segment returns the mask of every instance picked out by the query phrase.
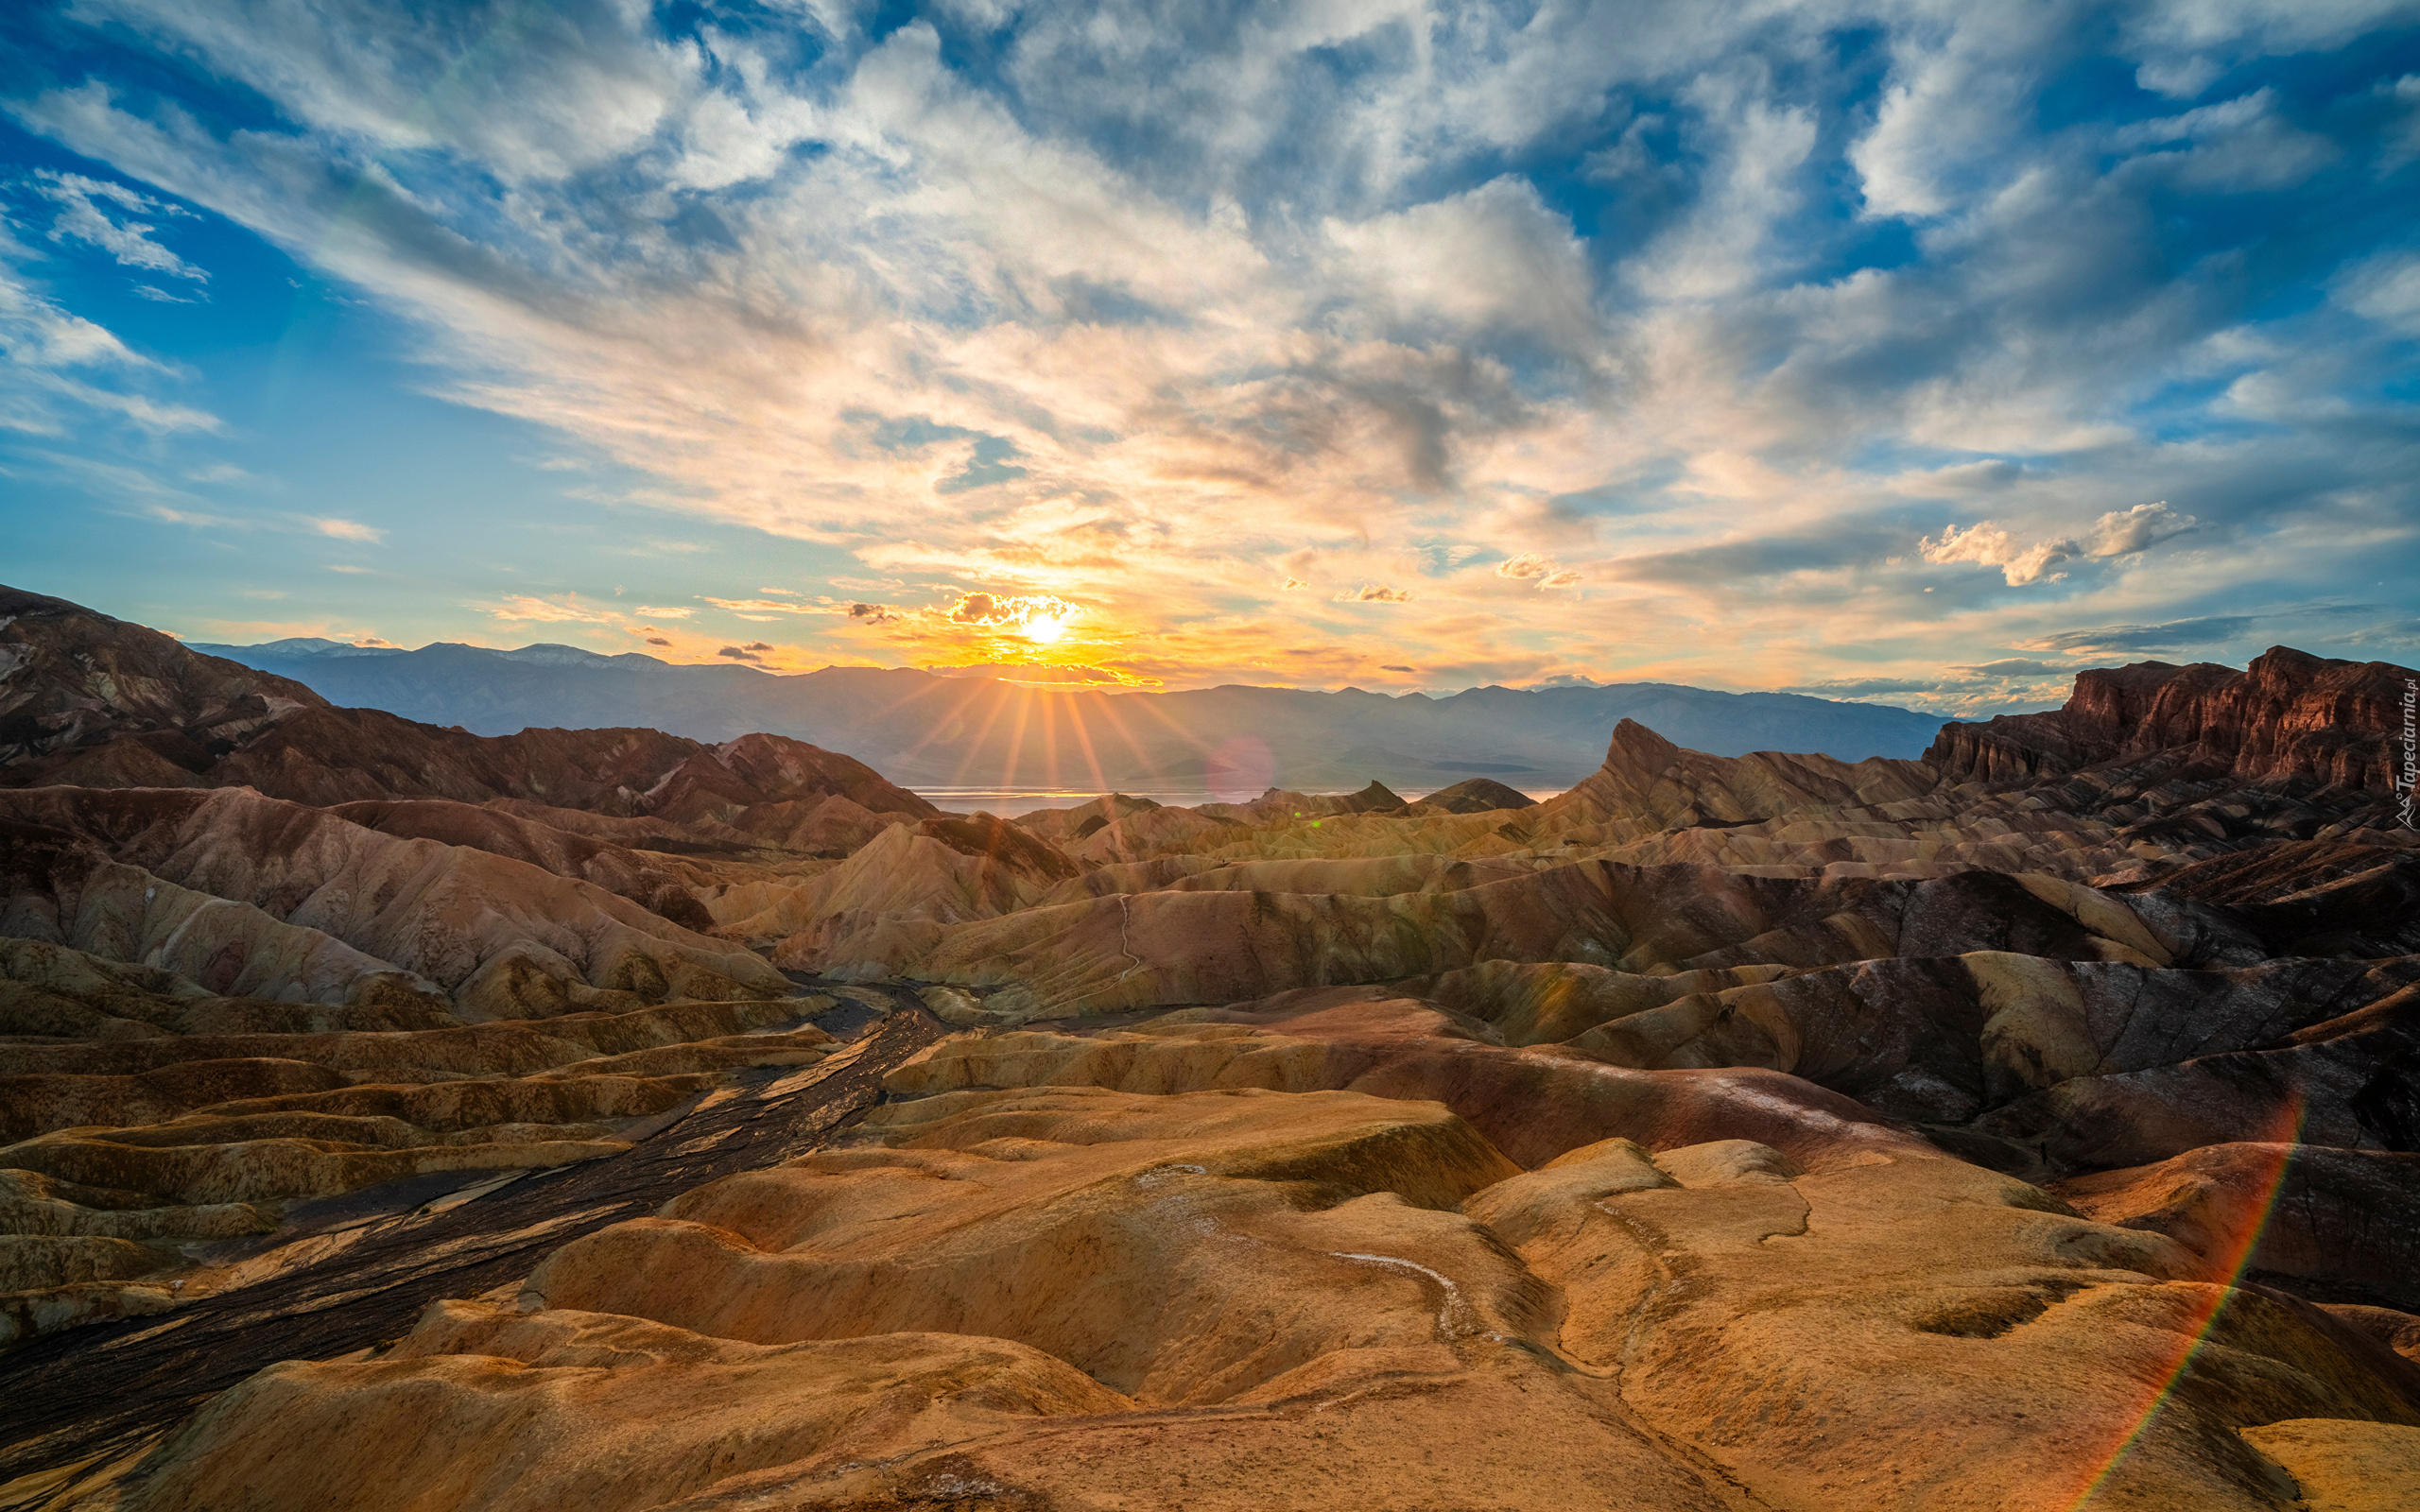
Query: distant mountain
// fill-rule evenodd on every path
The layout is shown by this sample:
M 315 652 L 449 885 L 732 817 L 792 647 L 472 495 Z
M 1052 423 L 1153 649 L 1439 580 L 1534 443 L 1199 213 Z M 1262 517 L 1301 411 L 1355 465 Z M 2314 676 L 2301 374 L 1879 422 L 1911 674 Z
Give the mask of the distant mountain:
M 1216 763 L 1234 775 L 1226 784 L 1318 790 L 1379 782 L 1418 790 L 1485 775 L 1519 787 L 1562 787 L 1597 769 L 1608 730 L 1627 717 L 1686 747 L 1727 756 L 1760 750 L 1819 752 L 1843 760 L 1920 756 L 1942 726 L 1939 717 L 1904 709 L 1774 693 L 1734 694 L 1653 682 L 1519 690 L 1492 685 L 1441 697 L 1230 685 L 1188 692 L 1149 693 L 1039 687 L 1018 668 L 998 676 L 905 669 L 835 668 L 781 676 L 746 666 L 678 666 L 640 654 L 609 656 L 549 644 L 502 651 L 445 642 L 406 652 L 288 640 L 258 646 L 196 645 L 197 649 L 303 683 L 338 705 L 382 709 L 420 721 L 500 735 L 529 727 L 646 727 L 710 742 L 762 730 L 852 753 L 908 785 L 1063 786 L 1090 790 L 1201 788 Z
M 272 642 L 239 647 L 189 642 L 188 648 L 205 655 L 220 655 L 236 649 L 256 657 L 285 658 L 353 656 L 379 656 L 407 654 L 402 647 L 362 645 L 319 637 L 292 637 Z

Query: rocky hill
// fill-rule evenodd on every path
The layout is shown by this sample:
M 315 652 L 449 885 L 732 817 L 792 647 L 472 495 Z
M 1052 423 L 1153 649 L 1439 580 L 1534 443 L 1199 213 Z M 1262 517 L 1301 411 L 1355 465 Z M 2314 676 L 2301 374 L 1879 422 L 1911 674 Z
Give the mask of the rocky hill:
M 2061 710 L 1945 726 L 1926 757 L 1946 774 L 1989 782 L 2015 782 L 2121 761 L 2159 760 L 2183 773 L 2382 793 L 2394 788 L 2394 763 L 2384 732 L 2399 729 L 2409 670 L 2379 662 L 2362 663 L 2316 658 L 2283 646 L 2273 648 L 2241 671 L 2207 663 L 2180 667 L 2155 662 L 2080 673 L 2071 698 Z
M 1613 724 L 1599 768 L 1545 803 L 1480 781 L 1410 803 L 1384 785 L 1183 808 L 1117 794 L 1014 817 L 940 816 L 853 759 L 771 735 L 701 743 L 628 728 L 480 736 L 353 709 L 58 601 L 16 594 L 0 617 L 0 1503 L 71 1508 L 1071 1508 L 2242 1509 L 2404 1506 L 2420 1416 L 2420 853 L 2382 774 L 2403 670 L 2271 652 L 2248 670 L 2150 664 L 2086 674 L 2057 713 L 1948 727 L 1924 760 L 1695 751 L 1637 722 Z

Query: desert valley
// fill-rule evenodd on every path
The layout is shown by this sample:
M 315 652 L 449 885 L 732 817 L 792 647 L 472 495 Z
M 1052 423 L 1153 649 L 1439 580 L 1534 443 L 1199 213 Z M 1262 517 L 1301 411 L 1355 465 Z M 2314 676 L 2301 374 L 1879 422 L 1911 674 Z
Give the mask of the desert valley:
M 1021 816 L 947 815 L 849 755 L 763 733 L 710 745 L 638 728 L 472 733 L 357 708 L 54 597 L 0 591 L 0 1506 L 60 1509 L 327 1508 L 1011 1512 L 1212 1509 L 2377 1509 L 2420 1504 L 2420 850 L 2394 783 L 2409 669 L 2272 650 L 2246 668 L 2150 662 L 2083 672 L 2059 711 L 1945 726 L 1921 759 L 1701 754 L 1624 719 L 1593 776 L 1541 802 L 1481 776 L 1409 803 L 1383 785 L 1182 808 L 1115 796 Z

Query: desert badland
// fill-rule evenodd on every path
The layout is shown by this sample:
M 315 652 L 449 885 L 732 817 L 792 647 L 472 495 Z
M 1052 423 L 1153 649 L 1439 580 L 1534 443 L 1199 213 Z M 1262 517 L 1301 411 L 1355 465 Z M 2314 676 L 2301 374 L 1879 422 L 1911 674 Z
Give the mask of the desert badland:
M 1626 720 L 1593 777 L 1541 803 L 1481 778 L 1410 803 L 1383 787 L 1180 809 L 1115 797 L 1011 817 L 946 815 L 848 756 L 769 735 L 710 746 L 634 728 L 474 735 L 355 708 L 58 599 L 6 590 L 0 619 L 0 1502 L 46 1508 L 1116 1509 L 2393 1508 L 2420 1497 L 2420 857 L 2392 765 L 2409 669 L 2272 650 L 2246 669 L 2146 662 L 2083 673 L 2062 710 L 1945 727 L 1922 760 L 1701 755 Z

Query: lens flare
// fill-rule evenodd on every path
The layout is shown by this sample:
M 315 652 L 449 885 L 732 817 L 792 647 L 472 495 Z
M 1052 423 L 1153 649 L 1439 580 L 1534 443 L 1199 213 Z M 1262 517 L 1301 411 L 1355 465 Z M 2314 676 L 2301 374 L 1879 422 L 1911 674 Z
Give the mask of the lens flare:
M 2262 1236 L 2287 1185 L 2300 1142 L 2307 1106 L 2300 1089 L 2294 1089 L 2279 1103 L 2261 1137 L 2242 1143 L 2245 1149 L 2258 1152 L 2254 1179 L 2232 1205 L 2215 1242 L 2205 1251 L 2216 1284 L 2204 1286 L 2167 1360 L 2161 1363 L 2138 1410 L 2121 1418 L 2101 1452 L 2093 1456 L 2080 1489 L 2070 1497 L 2063 1493 L 2048 1504 L 2064 1512 L 2085 1512 L 2100 1504 L 2100 1498 L 2149 1431 L 2169 1408 L 2171 1399 L 2220 1325 L 2253 1263 Z

